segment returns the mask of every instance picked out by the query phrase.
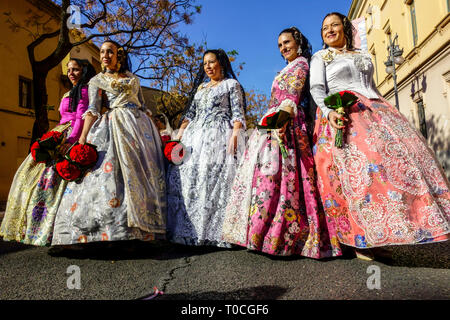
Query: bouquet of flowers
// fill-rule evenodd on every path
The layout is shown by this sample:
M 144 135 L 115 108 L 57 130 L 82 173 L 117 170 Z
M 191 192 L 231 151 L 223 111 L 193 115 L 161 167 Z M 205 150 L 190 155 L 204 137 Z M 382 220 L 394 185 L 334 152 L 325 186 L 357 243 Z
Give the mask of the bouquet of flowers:
M 257 124 L 258 129 L 270 130 L 274 130 L 282 128 L 286 123 L 290 121 L 290 117 L 291 117 L 289 112 L 282 110 L 277 111 L 279 112 L 274 112 L 267 115 L 261 120 L 261 125 Z M 283 158 L 287 158 L 287 152 L 284 144 L 277 134 L 277 138 Z
M 31 149 L 31 154 L 34 160 L 39 163 L 47 163 L 52 160 L 56 160 L 59 154 L 58 150 L 61 145 L 65 142 L 65 137 L 61 132 L 55 131 L 50 131 L 42 135 L 41 139 L 38 139 L 32 144 Z
M 181 163 L 183 159 L 185 154 L 184 153 L 185 148 L 183 144 L 178 140 L 168 140 L 164 148 L 164 154 L 166 158 L 170 163 L 175 164 L 179 164 Z
M 69 181 L 80 181 L 88 169 L 89 169 L 95 165 L 98 159 L 98 153 L 96 149 L 96 146 L 88 143 L 84 144 L 80 144 L 77 142 L 70 147 L 65 156 L 64 159 L 55 164 L 56 172 L 60 175 L 62 179 Z
M 352 105 L 356 102 L 358 98 L 353 92 L 349 91 L 343 91 L 336 93 L 329 96 L 324 99 L 324 102 L 326 106 L 334 110 L 341 115 L 345 115 L 345 107 L 348 107 Z M 343 147 L 343 130 L 338 128 L 335 137 L 335 146 L 339 148 Z M 344 125 L 344 122 L 338 118 L 337 124 L 341 126 Z

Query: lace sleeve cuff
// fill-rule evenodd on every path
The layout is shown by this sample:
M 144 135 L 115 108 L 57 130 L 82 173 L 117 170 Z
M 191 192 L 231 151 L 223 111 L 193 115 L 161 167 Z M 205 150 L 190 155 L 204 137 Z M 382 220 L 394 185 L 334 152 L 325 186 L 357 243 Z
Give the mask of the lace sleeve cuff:
M 241 123 L 242 125 L 242 129 L 246 130 L 246 121 L 244 119 L 240 118 L 233 118 L 230 122 L 232 127 L 234 127 L 234 123 L 237 121 Z
M 96 110 L 92 108 L 93 109 L 88 109 L 87 111 L 83 113 L 81 118 L 84 120 L 87 114 L 89 113 L 93 116 L 99 118 L 101 117 L 100 113 L 96 111 Z
M 277 108 L 276 110 L 277 112 L 281 110 L 282 110 L 286 111 L 290 113 L 292 108 L 294 115 L 297 115 L 297 106 L 295 102 L 289 99 L 285 99 Z

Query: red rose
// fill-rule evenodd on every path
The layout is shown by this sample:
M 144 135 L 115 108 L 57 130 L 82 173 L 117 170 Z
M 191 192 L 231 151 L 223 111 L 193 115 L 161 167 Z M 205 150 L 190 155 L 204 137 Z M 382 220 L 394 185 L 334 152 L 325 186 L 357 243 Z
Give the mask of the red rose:
M 168 161 L 169 161 L 176 164 L 180 163 L 183 158 L 184 154 L 184 149 L 183 144 L 177 141 L 169 141 L 166 145 L 164 149 L 164 154 Z
M 30 150 L 32 156 L 35 162 L 42 163 L 44 163 L 51 159 L 51 157 L 47 150 L 43 148 L 41 148 L 39 141 L 37 141 L 33 143 Z
M 69 181 L 73 181 L 79 178 L 81 174 L 81 170 L 75 165 L 71 163 L 67 160 L 66 159 L 62 161 L 61 161 L 56 164 L 56 169 L 57 173 L 61 176 L 62 179 Z
M 73 147 L 72 147 L 70 151 L 69 156 L 72 161 L 77 163 L 83 166 L 90 166 L 94 165 L 97 161 L 98 155 L 96 149 L 92 146 L 88 144 L 78 144 Z
M 50 131 L 44 134 L 43 134 L 40 140 L 45 140 L 49 138 L 54 138 L 52 139 L 56 142 L 60 142 L 62 135 L 62 133 L 57 131 Z
M 263 118 L 262 123 L 261 125 L 264 126 L 268 126 L 268 122 L 267 124 L 268 119 L 276 115 L 277 113 L 275 112 L 273 113 L 272 113 Z
M 163 145 L 164 145 L 172 138 L 168 135 L 162 135 L 161 138 Z
M 31 152 L 31 154 L 34 160 L 36 161 L 36 154 L 39 150 L 40 147 L 38 142 L 37 141 L 33 143 L 30 150 Z

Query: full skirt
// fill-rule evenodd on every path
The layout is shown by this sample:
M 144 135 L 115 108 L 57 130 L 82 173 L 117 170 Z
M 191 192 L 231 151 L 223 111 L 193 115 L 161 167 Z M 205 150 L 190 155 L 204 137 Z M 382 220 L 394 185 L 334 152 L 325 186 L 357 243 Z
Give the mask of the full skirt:
M 70 182 L 67 186 L 56 217 L 52 245 L 63 245 L 89 242 L 127 240 L 137 239 L 144 240 L 152 240 L 156 238 L 164 238 L 166 223 L 165 174 L 161 143 L 158 131 L 146 114 L 138 110 L 131 110 L 127 108 L 116 108 L 109 111 L 95 122 L 87 138 L 88 142 L 97 146 L 99 158 L 94 168 L 86 174 L 81 183 Z
M 340 243 L 354 247 L 363 248 L 442 241 L 448 239 L 450 230 L 450 199 L 449 184 L 436 158 L 419 131 L 414 128 L 402 114 L 385 100 L 370 100 L 357 93 L 359 100 L 347 112 L 348 121 L 344 133 L 344 143 L 342 148 L 335 148 L 334 143 L 334 130 L 318 109 L 314 138 L 314 155 L 319 177 L 319 190 L 327 216 L 327 221 L 333 244 L 339 246 Z

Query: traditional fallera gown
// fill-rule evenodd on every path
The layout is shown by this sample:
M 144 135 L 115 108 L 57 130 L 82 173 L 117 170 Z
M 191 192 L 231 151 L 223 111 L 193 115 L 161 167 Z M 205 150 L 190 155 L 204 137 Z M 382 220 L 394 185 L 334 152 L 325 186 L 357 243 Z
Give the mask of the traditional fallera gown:
M 314 155 L 319 177 L 319 190 L 326 211 L 328 224 L 334 247 L 340 247 L 340 243 L 354 247 L 363 248 L 442 241 L 448 239 L 450 230 L 450 200 L 449 183 L 427 142 L 402 114 L 379 94 L 373 80 L 373 66 L 370 55 L 364 52 L 337 54 L 332 48 L 321 50 L 314 55 L 311 62 L 311 93 L 318 106 L 314 138 Z M 344 133 L 344 143 L 342 148 L 335 148 L 334 143 L 335 130 L 329 125 L 327 118 L 330 111 L 324 104 L 324 97 L 344 90 L 353 91 L 360 99 L 346 111 L 348 120 Z
M 47 166 L 43 163 L 36 163 L 30 153 L 17 171 L 13 180 L 8 198 L 5 214 L 0 229 L 0 234 L 4 240 L 13 240 L 28 244 L 40 246 L 49 245 L 52 238 L 53 226 L 56 213 L 67 184 L 56 172 L 53 166 Z M 81 97 L 75 111 L 71 112 L 69 92 L 64 95 L 61 101 L 59 110 L 61 115 L 59 125 L 52 130 L 65 133 L 67 143 L 73 143 L 77 141 L 81 133 L 84 122 L 82 115 L 88 108 L 88 88 L 84 86 L 81 90 Z
M 130 72 L 126 72 L 126 77 L 115 79 L 103 73 L 97 75 L 89 81 L 89 107 L 85 113 L 90 113 L 99 117 L 93 125 L 87 137 L 87 142 L 96 145 L 100 157 L 93 169 L 87 173 L 81 183 L 69 182 L 56 216 L 52 245 L 63 245 L 89 242 L 139 239 L 144 240 L 151 240 L 165 236 L 166 219 L 165 174 L 161 142 L 157 128 L 147 115 L 139 79 Z M 101 116 L 102 98 L 105 94 L 108 111 Z
M 217 85 L 210 88 L 203 83 L 199 88 L 190 107 L 185 116 L 189 123 L 184 132 L 181 141 L 185 145 L 187 152 L 184 162 L 180 165 L 170 165 L 168 171 L 168 236 L 171 241 L 178 243 L 192 245 L 213 245 L 225 247 L 230 246 L 222 240 L 222 225 L 226 204 L 234 177 L 237 164 L 236 158 L 242 153 L 244 143 L 240 140 L 239 146 L 236 157 L 227 153 L 227 146 L 232 133 L 233 125 L 235 121 L 241 122 L 245 129 L 244 93 L 238 81 L 231 79 L 225 79 Z
M 275 78 L 272 85 L 269 107 L 266 115 L 290 107 L 295 111 L 287 127 L 284 142 L 288 157 L 283 158 L 276 133 L 254 130 L 249 140 L 247 148 L 240 162 L 228 204 L 223 229 L 225 241 L 241 245 L 251 249 L 274 255 L 289 255 L 296 254 L 314 258 L 322 258 L 340 254 L 340 252 L 332 252 L 325 223 L 325 215 L 321 206 L 317 191 L 314 164 L 306 127 L 304 111 L 298 103 L 303 99 L 302 92 L 309 70 L 308 61 L 303 57 L 298 57 L 287 65 Z

